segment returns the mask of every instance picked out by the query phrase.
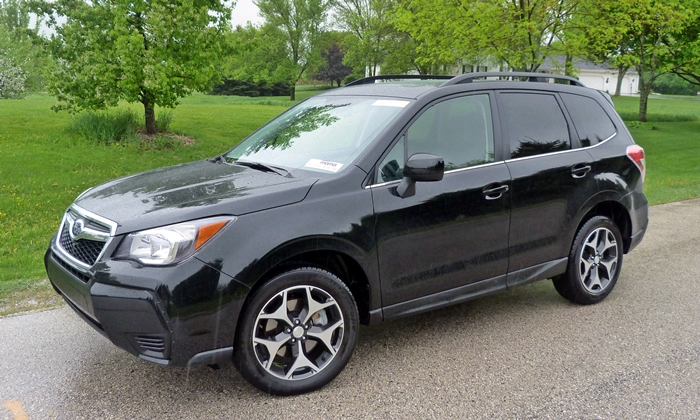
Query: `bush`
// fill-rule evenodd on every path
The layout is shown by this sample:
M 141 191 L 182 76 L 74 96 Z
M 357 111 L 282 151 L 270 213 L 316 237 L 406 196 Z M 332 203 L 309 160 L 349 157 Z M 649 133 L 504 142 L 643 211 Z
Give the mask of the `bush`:
M 91 141 L 102 144 L 108 145 L 120 142 L 125 143 L 133 142 L 138 143 L 141 139 L 139 132 L 145 131 L 145 126 L 143 118 L 139 116 L 136 112 L 129 109 L 119 109 L 114 111 L 98 111 L 100 112 L 89 111 L 78 115 L 74 117 L 69 129 L 73 132 Z M 169 109 L 158 113 L 156 117 L 156 126 L 158 133 L 168 133 L 173 117 L 173 113 Z
M 134 111 L 127 109 L 121 109 L 112 113 L 105 111 L 96 112 L 90 111 L 75 116 L 70 127 L 71 131 L 94 142 L 102 144 L 111 144 L 119 142 L 125 142 L 138 141 L 138 131 L 141 124 L 138 116 Z
M 16 99 L 23 98 L 26 93 L 25 84 L 27 77 L 21 68 L 15 65 L 8 59 L 4 58 L 0 58 L 0 99 Z
M 291 94 L 290 84 L 279 82 L 272 84 L 263 81 L 257 82 L 249 81 L 245 81 L 223 78 L 222 83 L 214 86 L 211 92 L 214 95 L 230 95 L 256 97 L 261 96 L 287 96 Z
M 166 110 L 158 113 L 156 117 L 156 126 L 157 132 L 161 133 L 165 133 L 170 131 L 170 125 L 173 118 L 173 114 L 171 110 Z

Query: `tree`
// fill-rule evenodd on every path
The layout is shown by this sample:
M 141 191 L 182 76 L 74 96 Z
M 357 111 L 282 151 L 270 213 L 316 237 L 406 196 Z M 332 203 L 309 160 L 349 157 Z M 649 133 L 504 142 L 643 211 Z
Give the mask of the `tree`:
M 572 19 L 579 5 L 579 0 L 457 0 L 450 2 L 439 0 L 400 0 L 396 10 L 395 24 L 398 30 L 407 32 L 417 41 L 426 44 L 429 59 L 438 62 L 454 62 L 459 59 L 478 60 L 488 59 L 505 63 L 514 70 L 536 71 L 546 58 L 559 50 L 552 44 L 557 40 L 561 42 L 566 38 L 562 35 L 574 25 Z M 575 45 L 571 44 L 568 53 L 575 55 Z
M 224 34 L 229 28 L 230 8 L 220 0 L 56 0 L 41 2 L 40 8 L 49 18 L 48 23 L 55 32 L 49 43 L 50 51 L 57 64 L 48 82 L 48 89 L 58 100 L 55 110 L 66 109 L 73 112 L 85 109 L 100 109 L 117 105 L 120 100 L 142 103 L 144 110 L 147 134 L 156 134 L 155 106 L 176 107 L 178 99 L 196 91 L 208 91 L 214 83 L 220 79 L 220 62 L 222 55 Z M 59 16 L 66 20 L 61 25 Z
M 287 44 L 284 39 L 284 33 L 275 26 L 268 24 L 258 27 L 249 23 L 244 27 L 238 26 L 235 30 L 226 35 L 227 53 L 223 63 L 223 75 L 229 79 L 258 83 L 262 82 L 271 84 L 280 83 L 291 84 L 295 69 L 287 55 Z
M 325 51 L 320 54 L 325 62 L 318 71 L 314 73 L 314 78 L 318 80 L 330 81 L 332 86 L 335 81 L 340 88 L 340 86 L 343 79 L 352 73 L 352 68 L 349 67 L 343 64 L 343 59 L 345 55 L 337 44 L 334 44 Z
M 640 91 L 639 121 L 647 122 L 648 99 L 654 82 L 661 75 L 677 69 L 684 62 L 692 62 L 700 51 L 684 37 L 698 20 L 700 5 L 699 0 L 621 0 L 614 2 L 603 0 L 590 0 L 586 5 L 586 14 L 591 17 L 587 31 L 590 41 L 589 47 L 596 51 L 608 51 L 616 49 L 622 39 L 626 45 L 615 58 L 615 62 L 618 67 L 635 67 L 639 75 Z
M 287 55 L 294 70 L 291 79 L 291 89 L 290 100 L 295 100 L 295 86 L 310 64 L 312 53 L 326 24 L 326 16 L 330 6 L 329 0 L 253 0 L 260 10 L 260 15 L 271 25 L 280 29 L 283 34 L 287 44 Z
M 2 68 L 5 87 L 9 86 L 11 76 L 16 78 L 10 83 L 15 87 L 13 97 L 19 97 L 28 89 L 35 90 L 39 88 L 41 83 L 41 74 L 45 65 L 45 60 L 41 48 L 41 44 L 38 33 L 39 24 L 38 20 L 32 28 L 30 22 L 29 7 L 24 0 L 0 0 L 0 56 L 3 60 Z
M 356 37 L 348 57 L 353 67 L 361 67 L 372 76 L 376 75 L 379 68 L 384 62 L 389 51 L 388 46 L 391 37 L 396 31 L 390 21 L 390 13 L 393 6 L 392 0 L 334 0 L 333 7 L 334 7 L 336 24 Z
M 700 15 L 698 15 L 694 21 L 686 27 L 686 29 L 679 35 L 677 35 L 677 41 L 686 47 L 675 51 L 676 55 L 675 59 L 676 63 L 676 67 L 671 71 L 676 75 L 688 82 L 694 85 L 700 85 Z

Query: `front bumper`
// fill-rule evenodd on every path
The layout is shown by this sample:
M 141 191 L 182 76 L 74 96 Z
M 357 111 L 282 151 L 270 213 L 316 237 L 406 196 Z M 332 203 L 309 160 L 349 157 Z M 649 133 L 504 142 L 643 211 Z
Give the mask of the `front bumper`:
M 45 255 L 45 264 L 48 276 L 53 286 L 79 316 L 117 346 L 142 359 L 159 364 L 181 366 L 197 364 L 215 364 L 230 361 L 237 318 L 248 289 L 210 265 L 194 258 L 172 267 L 144 267 L 128 261 L 113 261 L 99 262 L 87 272 L 78 269 L 63 259 L 53 240 Z

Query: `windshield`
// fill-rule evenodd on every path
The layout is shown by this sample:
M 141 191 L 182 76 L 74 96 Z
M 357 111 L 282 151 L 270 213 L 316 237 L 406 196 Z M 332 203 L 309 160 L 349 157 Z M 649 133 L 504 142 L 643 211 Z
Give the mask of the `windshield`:
M 321 97 L 310 99 L 290 109 L 250 136 L 224 156 L 228 160 L 259 163 L 293 169 L 302 169 L 330 173 L 341 171 L 351 163 L 400 112 L 410 101 L 400 100 L 354 97 Z

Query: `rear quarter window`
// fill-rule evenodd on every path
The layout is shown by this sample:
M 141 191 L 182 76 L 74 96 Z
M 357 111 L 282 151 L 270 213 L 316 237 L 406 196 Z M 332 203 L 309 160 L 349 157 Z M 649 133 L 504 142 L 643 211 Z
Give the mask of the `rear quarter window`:
M 595 145 L 611 137 L 617 132 L 616 128 L 608 115 L 598 102 L 591 98 L 572 94 L 566 94 L 562 93 L 561 97 L 571 117 L 583 148 Z
M 513 93 L 502 93 L 500 97 L 500 103 L 508 132 L 511 158 L 519 158 L 567 150 L 571 149 L 568 125 L 563 113 L 554 95 L 549 94 Z

